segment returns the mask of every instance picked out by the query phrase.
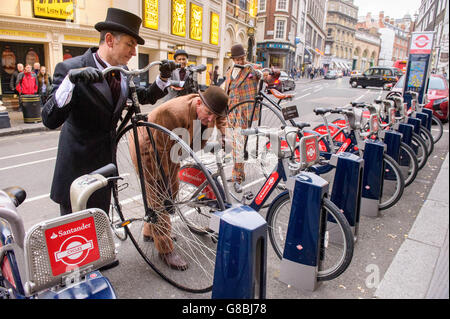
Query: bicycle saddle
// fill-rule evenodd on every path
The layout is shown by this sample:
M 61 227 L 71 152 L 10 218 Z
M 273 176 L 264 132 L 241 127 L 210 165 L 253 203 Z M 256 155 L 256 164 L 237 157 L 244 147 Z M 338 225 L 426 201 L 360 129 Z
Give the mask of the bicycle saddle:
M 316 115 L 323 115 L 332 111 L 331 110 L 330 108 L 316 108 L 312 111 L 314 111 Z
M 282 99 L 291 98 L 295 95 L 293 94 L 286 94 L 282 93 L 277 90 L 273 88 L 270 88 L 269 90 L 272 95 L 276 98 L 282 100 Z
M 26 198 L 26 193 L 24 189 L 20 187 L 16 186 L 12 186 L 4 189 L 3 190 L 11 199 L 16 207 L 18 207 Z
M 310 127 L 311 126 L 310 123 L 302 122 L 295 122 L 294 120 L 294 126 L 300 129 L 302 129 L 306 127 Z

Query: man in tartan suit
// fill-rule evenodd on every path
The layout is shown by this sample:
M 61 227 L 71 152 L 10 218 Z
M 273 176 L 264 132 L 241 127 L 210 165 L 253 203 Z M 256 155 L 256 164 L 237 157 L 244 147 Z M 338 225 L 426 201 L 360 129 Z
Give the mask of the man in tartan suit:
M 253 103 L 244 103 L 228 114 L 229 127 L 233 128 L 233 151 L 232 151 L 234 166 L 232 172 L 232 180 L 235 191 L 239 193 L 243 191 L 241 184 L 245 179 L 243 156 L 244 137 L 239 134 L 238 128 L 244 129 L 248 128 L 252 113 Z M 227 72 L 226 77 L 225 91 L 229 97 L 229 109 L 237 103 L 247 100 L 253 100 L 258 92 L 258 83 L 260 79 L 259 75 L 249 67 L 243 69 L 239 69 L 231 67 Z M 241 65 L 249 64 L 245 58 L 245 50 L 241 44 L 236 44 L 231 49 L 231 54 L 234 64 Z M 255 110 L 253 120 L 259 120 L 259 110 Z

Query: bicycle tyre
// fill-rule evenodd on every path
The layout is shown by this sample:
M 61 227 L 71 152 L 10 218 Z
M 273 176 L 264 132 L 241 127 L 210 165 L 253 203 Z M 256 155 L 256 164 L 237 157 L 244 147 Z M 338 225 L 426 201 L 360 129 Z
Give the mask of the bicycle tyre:
M 403 174 L 405 181 L 405 187 L 409 186 L 415 179 L 419 170 L 419 166 L 418 162 L 417 157 L 412 148 L 405 143 L 401 142 L 400 147 L 399 158 L 398 162 Z M 401 169 L 403 167 L 407 167 L 407 171 Z M 401 163 L 408 163 L 405 166 L 401 165 Z
M 433 137 L 430 131 L 426 128 L 422 126 L 421 125 L 420 131 L 420 135 L 426 144 L 427 148 L 428 156 L 433 152 L 434 148 L 434 142 Z
M 234 140 L 235 148 L 239 154 L 244 155 L 241 159 L 245 162 L 245 183 L 243 183 L 243 189 L 248 192 L 256 193 L 276 166 L 278 163 L 278 156 L 273 152 L 268 150 L 268 146 L 269 139 L 263 136 L 257 135 L 242 137 L 236 134 L 240 132 L 236 130 Z M 254 128 L 262 126 L 269 127 L 277 130 L 288 124 L 292 124 L 292 122 L 284 120 L 282 115 L 280 109 L 276 107 L 261 101 L 249 100 L 244 100 L 230 107 L 228 114 L 230 120 L 230 115 L 236 112 L 238 107 L 247 104 L 252 104 L 254 108 L 259 109 L 259 119 L 246 123 L 246 128 Z M 283 189 L 283 185 L 278 185 L 277 190 Z M 274 192 L 274 196 L 279 192 Z M 245 154 L 248 154 L 247 159 Z M 255 165 L 248 165 L 250 163 Z
M 433 133 L 432 132 L 433 137 L 433 141 L 435 145 L 441 138 L 443 134 L 443 125 L 441 121 L 434 115 L 432 115 L 432 125 L 437 125 L 437 129 L 433 130 L 432 128 L 431 131 L 436 131 L 438 132 L 437 135 L 433 135 Z
M 390 174 L 392 172 L 395 177 L 394 179 L 390 178 L 383 178 L 382 193 L 379 204 L 379 210 L 384 210 L 389 208 L 396 204 L 400 199 L 403 193 L 405 186 L 404 178 L 402 173 L 397 162 L 393 158 L 386 154 L 383 154 L 383 165 L 384 175 Z M 392 179 L 394 181 L 391 183 Z
M 322 205 L 322 213 L 329 215 L 337 222 L 335 227 L 327 223 L 326 227 L 337 229 L 340 237 L 341 244 L 330 242 L 326 243 L 327 232 L 332 230 L 324 230 L 324 236 L 321 236 L 323 253 L 318 252 L 320 256 L 320 262 L 317 274 L 317 280 L 322 281 L 332 280 L 340 275 L 347 269 L 351 262 L 353 256 L 354 246 L 354 237 L 350 226 L 344 215 L 340 211 L 338 207 L 327 198 L 323 198 Z M 267 214 L 266 218 L 268 225 L 268 234 L 273 248 L 278 258 L 282 259 L 289 220 L 291 203 L 289 193 L 285 192 L 276 199 L 272 204 Z M 324 264 L 328 262 L 327 255 L 333 257 L 337 255 L 337 262 L 334 257 L 330 267 L 323 268 Z M 327 221 L 327 216 L 324 216 L 324 221 Z M 335 250 L 339 251 L 336 255 Z
M 195 293 L 203 293 L 211 290 L 214 274 L 217 234 L 207 231 L 200 234 L 192 231 L 192 225 L 188 225 L 184 217 L 185 213 L 196 214 L 195 210 L 191 210 L 189 206 L 192 202 L 185 190 L 180 187 L 173 193 L 173 182 L 167 182 L 162 175 L 173 177 L 176 181 L 178 172 L 177 165 L 162 167 L 169 159 L 159 155 L 158 149 L 149 144 L 146 155 L 150 157 L 150 163 L 159 167 L 150 174 L 148 170 L 143 172 L 147 179 L 159 172 L 160 176 L 142 185 L 139 171 L 136 167 L 130 154 L 130 147 L 136 147 L 133 132 L 133 125 L 129 125 L 118 135 L 116 143 L 117 147 L 116 160 L 119 173 L 125 180 L 121 182 L 129 186 L 125 188 L 116 184 L 115 188 L 121 190 L 114 193 L 115 201 L 117 202 L 122 220 L 131 222 L 125 227 L 129 237 L 143 259 L 160 277 L 175 287 L 184 291 Z M 187 158 L 197 165 L 211 185 L 211 190 L 216 198 L 208 204 L 215 203 L 214 210 L 225 210 L 223 200 L 209 173 L 186 143 L 173 133 L 155 123 L 140 122 L 136 124 L 137 130 L 141 130 L 156 140 L 173 141 L 172 146 L 164 144 L 163 150 L 176 145 Z M 152 224 L 154 231 L 165 232 L 166 240 L 172 242 L 174 251 L 188 261 L 189 267 L 183 271 L 172 269 L 162 261 L 151 237 L 143 238 L 143 228 L 147 222 Z M 151 220 L 143 220 L 146 215 L 144 200 L 148 208 L 154 210 L 160 220 L 160 224 L 156 224 Z M 198 224 L 203 219 L 205 229 L 210 217 L 211 208 L 205 205 L 204 215 L 199 216 Z M 150 194 L 158 194 L 149 199 L 143 196 L 144 191 Z M 138 145 L 137 149 L 142 153 Z M 169 218 L 169 222 L 163 218 Z M 159 228 L 165 226 L 169 228 Z
M 414 151 L 417 157 L 419 166 L 419 170 L 421 170 L 425 165 L 428 159 L 428 155 L 426 143 L 423 140 L 421 136 L 415 133 L 413 133 L 411 139 L 411 147 Z

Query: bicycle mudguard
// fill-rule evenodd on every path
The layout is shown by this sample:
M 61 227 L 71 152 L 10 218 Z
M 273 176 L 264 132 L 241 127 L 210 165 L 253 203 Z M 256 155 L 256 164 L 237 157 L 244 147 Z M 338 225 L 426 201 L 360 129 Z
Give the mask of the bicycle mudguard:
M 197 164 L 187 164 L 180 168 L 178 175 L 179 181 L 190 184 L 197 187 L 201 185 L 203 182 L 207 181 L 206 178 L 201 169 Z M 207 185 L 204 192 L 201 193 L 205 195 L 210 199 L 217 199 L 210 185 Z M 213 179 L 218 189 L 220 195 L 225 199 L 225 194 L 222 186 L 219 182 L 217 177 L 214 177 Z M 212 175 L 209 169 L 208 172 Z
M 115 292 L 109 280 L 105 277 L 98 271 L 93 272 L 88 274 L 82 282 L 74 284 L 57 291 L 52 290 L 48 290 L 39 295 L 39 299 L 116 299 L 117 297 Z

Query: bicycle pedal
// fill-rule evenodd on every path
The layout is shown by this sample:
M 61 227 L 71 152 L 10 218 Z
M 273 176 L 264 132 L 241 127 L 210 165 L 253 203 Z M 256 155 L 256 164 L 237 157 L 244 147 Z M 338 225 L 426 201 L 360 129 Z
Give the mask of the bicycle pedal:
M 130 184 L 126 183 L 123 183 L 125 184 L 121 184 L 117 186 L 117 191 L 119 192 L 125 190 L 125 189 L 129 187 L 127 186 Z
M 243 196 L 245 200 L 250 201 L 254 199 L 255 195 L 250 191 L 245 193 L 244 194 Z

